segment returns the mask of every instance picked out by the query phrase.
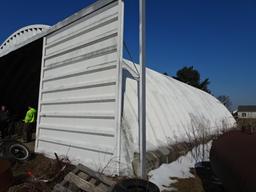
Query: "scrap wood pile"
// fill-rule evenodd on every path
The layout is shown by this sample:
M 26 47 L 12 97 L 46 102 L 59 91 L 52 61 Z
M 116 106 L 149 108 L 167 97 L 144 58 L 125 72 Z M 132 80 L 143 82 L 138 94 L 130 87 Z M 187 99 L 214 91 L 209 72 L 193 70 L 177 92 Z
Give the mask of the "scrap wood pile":
M 66 175 L 63 181 L 55 186 L 53 192 L 79 192 L 83 191 L 90 192 L 111 192 L 113 188 L 116 183 L 115 181 L 105 176 L 94 171 L 87 167 L 80 164 L 74 169 L 74 170 Z
M 112 191 L 113 187 L 120 178 L 113 178 L 107 177 L 102 174 L 96 172 L 85 166 L 80 164 L 76 167 L 70 164 L 68 159 L 59 157 L 55 153 L 56 159 L 50 159 L 38 153 L 34 159 L 21 163 L 17 163 L 13 168 L 13 172 L 16 179 L 15 184 L 11 187 L 10 187 L 8 192 L 52 192 L 50 191 L 59 192 L 64 192 L 62 191 L 71 192 L 84 192 L 82 191 L 91 192 L 108 192 Z
M 56 153 L 56 159 L 50 159 L 42 155 L 38 155 L 33 159 L 29 161 L 25 162 L 21 164 L 16 164 L 13 168 L 13 172 L 16 180 L 12 187 L 10 187 L 8 192 L 106 192 L 135 191 L 137 190 L 151 192 L 159 192 L 159 188 L 152 183 L 146 180 L 136 179 L 130 179 L 126 177 L 108 177 L 100 173 L 96 172 L 85 166 L 80 164 L 76 167 L 70 164 L 69 159 L 58 157 Z
M 59 157 L 55 153 L 56 159 L 50 159 L 38 153 L 35 158 L 25 162 L 21 163 L 16 163 L 12 169 L 15 180 L 13 186 L 9 188 L 9 192 L 21 192 L 25 191 L 38 192 L 46 192 L 51 191 L 54 185 L 62 180 L 66 174 L 74 168 L 70 163 L 67 158 Z
M 53 192 L 134 192 L 138 191 L 143 192 L 160 192 L 159 188 L 154 184 L 147 180 L 137 178 L 115 177 L 116 178 L 111 177 L 107 177 L 102 174 L 98 173 L 83 165 L 79 164 L 73 171 L 67 174 L 62 182 L 54 186 Z

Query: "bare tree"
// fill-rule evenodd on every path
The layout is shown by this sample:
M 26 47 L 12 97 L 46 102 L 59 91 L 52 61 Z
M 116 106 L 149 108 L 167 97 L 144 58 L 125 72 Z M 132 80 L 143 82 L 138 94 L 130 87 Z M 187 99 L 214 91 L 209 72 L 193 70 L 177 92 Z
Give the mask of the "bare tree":
M 230 97 L 225 95 L 221 95 L 216 98 L 230 111 L 232 110 L 232 103 Z

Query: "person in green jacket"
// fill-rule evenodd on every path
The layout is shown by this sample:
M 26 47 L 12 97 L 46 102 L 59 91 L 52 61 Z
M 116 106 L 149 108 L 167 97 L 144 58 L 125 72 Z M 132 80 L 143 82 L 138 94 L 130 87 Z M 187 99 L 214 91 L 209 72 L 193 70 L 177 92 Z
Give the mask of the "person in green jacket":
M 32 129 L 34 124 L 36 120 L 36 109 L 33 108 L 29 106 L 28 108 L 28 112 L 27 110 L 26 115 L 23 121 L 24 122 L 23 133 L 23 141 L 26 142 L 30 142 L 32 139 Z

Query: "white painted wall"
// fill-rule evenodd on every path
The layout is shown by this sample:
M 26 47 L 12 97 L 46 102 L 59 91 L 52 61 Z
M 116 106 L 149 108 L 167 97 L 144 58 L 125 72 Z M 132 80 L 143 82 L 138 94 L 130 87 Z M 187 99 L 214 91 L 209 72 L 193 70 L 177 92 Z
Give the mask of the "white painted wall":
M 114 174 L 118 172 L 118 159 L 119 155 L 118 147 L 119 145 L 118 126 L 120 118 L 118 118 L 119 100 L 118 93 L 121 88 L 119 82 L 120 65 L 119 62 L 121 55 L 120 49 L 122 40 L 120 35 L 123 22 L 122 10 L 122 4 L 118 1 L 99 1 L 53 27 L 44 40 L 43 51 L 41 81 L 38 112 L 39 111 L 37 126 L 36 152 L 45 153 L 51 157 L 55 152 L 60 155 L 66 155 L 75 163 L 82 163 L 96 170 L 102 170 L 107 164 L 108 174 Z
M 256 119 L 256 112 L 238 112 L 238 118 L 245 119 Z M 244 114 L 246 115 L 243 115 Z

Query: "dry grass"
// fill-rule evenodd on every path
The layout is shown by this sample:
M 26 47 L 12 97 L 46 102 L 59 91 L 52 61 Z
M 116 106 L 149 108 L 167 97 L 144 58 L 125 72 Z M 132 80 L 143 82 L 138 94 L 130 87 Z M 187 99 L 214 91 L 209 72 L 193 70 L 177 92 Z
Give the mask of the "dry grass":
M 186 178 L 182 179 L 180 178 L 176 178 L 177 180 L 178 181 L 171 186 L 175 188 L 176 188 L 178 192 L 204 192 L 204 190 L 202 186 L 202 184 L 199 178 L 197 177 L 193 178 Z
M 33 188 L 32 192 L 33 191 L 51 191 L 51 190 L 55 185 L 56 184 L 62 181 L 65 175 L 69 172 L 74 169 L 74 165 L 70 165 L 66 166 L 65 170 L 59 174 L 57 178 L 54 179 L 54 180 L 47 183 L 41 182 L 36 182 L 32 179 L 35 178 L 42 180 L 46 179 L 44 180 L 50 179 L 57 175 L 61 169 L 60 165 L 58 161 L 54 159 L 50 159 L 40 154 L 36 154 L 31 160 L 23 162 L 17 163 L 12 167 L 13 175 L 15 176 L 16 180 L 14 185 L 16 185 L 16 190 L 14 191 L 22 191 L 28 188 Z
M 176 189 L 175 191 L 180 192 L 204 192 L 203 186 L 201 181 L 199 177 L 196 174 L 194 169 L 193 168 L 189 171 L 194 175 L 194 177 L 186 178 L 182 178 L 172 177 L 169 179 L 176 180 L 176 182 L 171 184 L 168 188 L 172 188 Z M 161 192 L 175 192 L 173 191 L 175 190 L 165 190 Z
M 243 131 L 245 132 L 254 133 L 256 132 L 256 119 L 238 119 L 237 122 L 238 128 Z
M 18 162 L 12 167 L 14 176 L 16 176 L 21 174 L 25 174 L 30 171 L 35 177 L 41 176 L 40 177 L 44 176 L 45 177 L 49 177 L 53 176 L 54 172 L 55 174 L 57 170 L 57 161 L 52 159 L 50 159 L 40 154 L 36 155 L 33 156 L 31 160 L 23 162 Z

